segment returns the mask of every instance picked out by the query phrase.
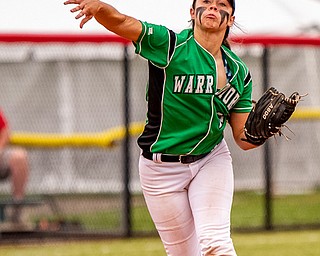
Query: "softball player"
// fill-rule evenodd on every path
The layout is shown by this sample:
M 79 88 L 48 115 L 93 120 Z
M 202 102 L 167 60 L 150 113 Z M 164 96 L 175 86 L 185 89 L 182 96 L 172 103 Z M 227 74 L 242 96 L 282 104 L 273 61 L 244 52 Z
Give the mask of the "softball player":
M 192 28 L 184 30 L 178 34 L 163 26 L 143 22 L 120 13 L 111 6 L 96 0 L 68 0 L 64 4 L 79 4 L 70 12 L 78 12 L 76 19 L 82 18 L 80 28 L 93 17 L 107 29 L 134 42 L 136 53 L 147 59 L 149 67 L 149 78 L 147 90 L 148 110 L 145 128 L 138 140 L 141 151 L 139 165 L 140 179 L 147 206 L 166 250 L 168 256 L 228 255 L 236 255 L 230 234 L 230 216 L 233 194 L 233 174 L 232 161 L 229 150 L 224 139 L 223 132 L 228 121 L 231 127 L 235 141 L 244 150 L 256 147 L 242 140 L 245 136 L 243 130 L 245 122 L 252 107 L 251 102 L 252 82 L 248 67 L 230 49 L 227 39 L 230 27 L 234 24 L 235 4 L 233 0 L 194 0 L 190 9 Z
M 9 145 L 10 133 L 10 128 L 7 119 L 2 110 L 0 110 L 0 181 L 8 179 L 10 176 L 11 182 L 12 196 L 12 200 L 17 203 L 17 205 L 13 209 L 11 217 L 11 221 L 18 224 L 21 220 L 21 207 L 19 207 L 18 203 L 24 199 L 25 195 L 25 191 L 29 174 L 28 157 L 27 152 L 25 149 L 18 147 L 13 147 Z

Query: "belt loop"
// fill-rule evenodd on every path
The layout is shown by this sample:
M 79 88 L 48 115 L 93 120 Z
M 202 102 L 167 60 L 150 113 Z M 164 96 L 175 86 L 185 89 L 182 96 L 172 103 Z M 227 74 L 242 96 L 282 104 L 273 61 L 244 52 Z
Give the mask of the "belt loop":
M 163 154 L 159 153 L 155 153 L 151 156 L 153 156 L 153 161 L 156 163 L 162 163 L 161 159 L 161 155 Z

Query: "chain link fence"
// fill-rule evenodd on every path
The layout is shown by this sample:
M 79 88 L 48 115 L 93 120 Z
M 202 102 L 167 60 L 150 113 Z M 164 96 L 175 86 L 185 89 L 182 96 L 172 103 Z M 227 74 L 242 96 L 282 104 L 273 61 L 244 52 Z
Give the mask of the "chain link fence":
M 73 37 L 59 36 L 44 40 L 40 34 L 29 40 L 10 40 L 6 37 L 0 37 L 0 69 L 1 83 L 0 106 L 8 118 L 13 135 L 20 133 L 47 135 L 56 138 L 78 134 L 83 141 L 87 134 L 98 134 L 135 122 L 143 124 L 146 116 L 146 103 L 145 96 L 148 74 L 146 61 L 135 54 L 132 45 L 117 38 Z M 27 207 L 23 209 L 24 230 L 48 234 L 93 235 L 129 236 L 133 235 L 156 234 L 145 205 L 141 192 L 138 173 L 138 159 L 140 151 L 136 143 L 136 135 L 123 140 L 118 140 L 109 147 L 90 144 L 92 137 L 87 137 L 88 143 L 79 145 L 76 138 L 73 143 L 57 146 L 44 138 L 43 145 L 31 145 L 24 141 L 29 154 L 30 174 L 27 189 L 27 198 L 39 200 L 39 204 Z M 287 141 L 284 136 L 270 139 L 267 152 L 265 147 L 246 152 L 239 150 L 232 139 L 229 127 L 225 134 L 233 157 L 235 178 L 235 194 L 232 220 L 234 229 L 266 229 L 279 227 L 316 226 L 320 225 L 320 206 L 319 138 L 318 131 L 320 123 L 316 116 L 309 119 L 292 118 L 282 132 L 292 139 Z M 232 46 L 250 68 L 254 81 L 253 98 L 257 99 L 265 90 L 265 77 L 267 71 L 269 83 L 287 94 L 297 91 L 307 95 L 297 108 L 316 108 L 320 106 L 320 88 L 319 83 L 320 49 L 317 44 L 308 45 L 252 43 L 246 44 L 245 39 Z M 10 197 L 10 180 L 0 182 L 0 196 L 3 201 Z M 4 219 L 0 225 L 2 235 L 11 229 Z M 263 60 L 265 49 L 268 49 L 268 68 L 266 72 Z M 4 214 L 10 215 L 11 208 L 6 206 Z

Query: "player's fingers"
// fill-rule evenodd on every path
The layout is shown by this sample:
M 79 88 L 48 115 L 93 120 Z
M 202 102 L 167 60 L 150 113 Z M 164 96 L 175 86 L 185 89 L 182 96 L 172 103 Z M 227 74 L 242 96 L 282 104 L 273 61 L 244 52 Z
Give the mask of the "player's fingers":
M 72 4 L 76 4 L 76 1 L 74 0 L 68 0 L 64 2 L 64 5 Z
M 75 18 L 76 19 L 78 19 L 84 16 L 85 14 L 82 12 L 80 12 L 80 14 L 79 12 Z
M 84 0 L 68 0 L 64 2 L 64 5 L 73 4 L 79 4 Z
M 78 19 L 84 16 L 89 17 L 91 17 L 91 18 L 88 19 L 91 19 L 92 17 L 93 16 L 91 13 L 89 8 L 85 8 L 85 5 L 84 4 L 80 4 L 78 7 L 74 8 L 76 12 L 77 11 L 80 11 L 76 17 L 74 18 Z
M 73 13 L 81 10 L 82 9 L 80 5 L 76 7 L 71 9 L 70 11 Z
M 86 17 L 82 19 L 80 24 L 80 28 L 84 28 L 83 27 L 85 24 L 86 23 L 91 19 L 92 19 L 93 15 L 87 15 L 89 16 L 84 16 Z

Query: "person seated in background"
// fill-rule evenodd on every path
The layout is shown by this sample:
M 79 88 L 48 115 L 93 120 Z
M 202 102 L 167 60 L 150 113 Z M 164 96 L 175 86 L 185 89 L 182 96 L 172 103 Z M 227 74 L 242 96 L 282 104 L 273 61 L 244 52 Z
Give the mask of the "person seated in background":
M 25 190 L 29 172 L 28 163 L 28 157 L 27 152 L 25 149 L 18 147 L 12 147 L 9 145 L 10 139 L 10 129 L 6 118 L 3 112 L 0 109 L 0 181 L 5 179 L 11 178 L 11 190 L 12 200 L 18 204 L 13 210 L 11 220 L 13 222 L 20 222 L 20 214 L 21 210 L 19 206 L 19 202 L 22 202 L 25 196 Z

